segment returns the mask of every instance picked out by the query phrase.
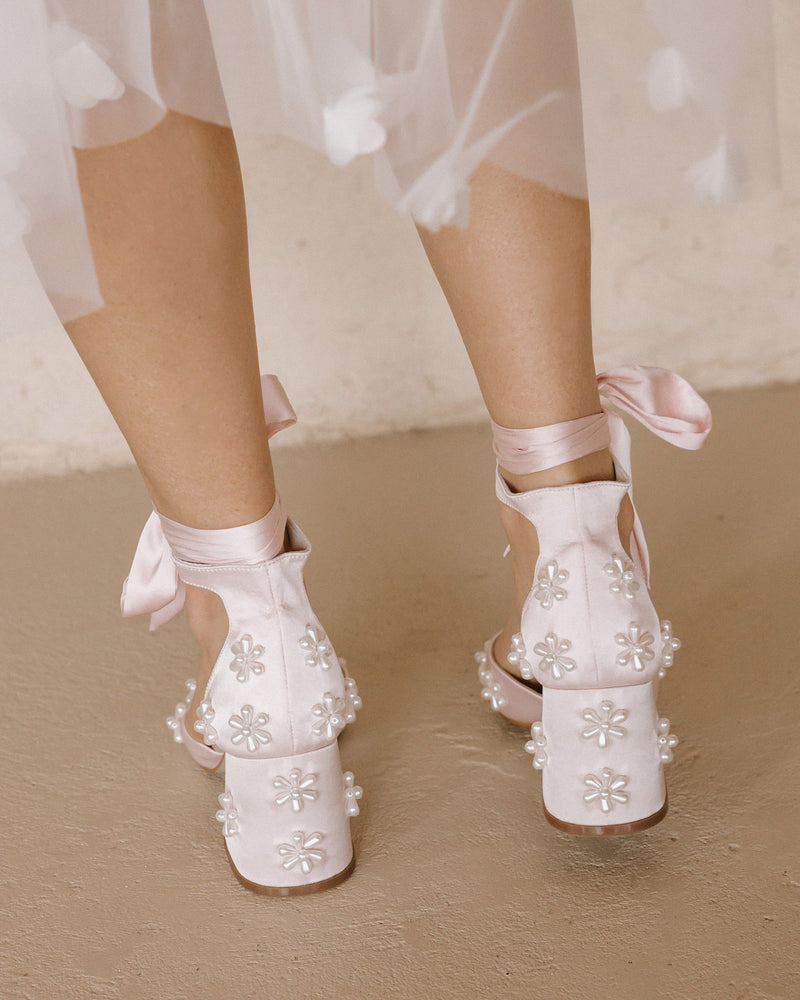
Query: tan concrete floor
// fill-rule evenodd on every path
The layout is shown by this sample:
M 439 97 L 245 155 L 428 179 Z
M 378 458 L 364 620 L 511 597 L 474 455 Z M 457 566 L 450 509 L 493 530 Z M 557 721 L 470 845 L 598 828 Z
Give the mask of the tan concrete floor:
M 495 517 L 489 442 L 485 428 L 430 432 L 279 452 L 277 461 L 282 493 L 316 546 L 307 583 L 319 614 L 360 685 L 366 707 L 342 741 L 344 759 L 365 789 L 361 816 L 353 822 L 359 866 L 347 884 L 324 894 L 281 901 L 248 894 L 230 875 L 214 815 L 221 779 L 197 770 L 163 725 L 191 671 L 192 645 L 182 622 L 149 636 L 144 620 L 120 621 L 116 599 L 149 504 L 134 472 L 125 470 L 8 484 L 0 489 L 3 535 L 0 616 L 3 637 L 5 778 L 3 791 L 0 995 L 15 998 L 417 998 L 507 998 L 790 1000 L 800 997 L 800 846 L 798 558 L 799 554 L 800 386 L 713 396 L 716 426 L 704 452 L 684 454 L 638 431 L 634 437 L 637 498 L 653 553 L 655 602 L 684 641 L 659 706 L 682 739 L 670 775 L 671 812 L 661 825 L 635 837 L 583 841 L 558 832 L 545 823 L 523 731 L 504 723 L 479 698 L 472 653 L 503 618 L 508 593 L 501 532 Z

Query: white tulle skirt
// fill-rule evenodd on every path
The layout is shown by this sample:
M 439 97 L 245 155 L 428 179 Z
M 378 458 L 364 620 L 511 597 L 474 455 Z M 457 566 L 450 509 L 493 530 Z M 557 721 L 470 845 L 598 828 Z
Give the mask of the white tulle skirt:
M 470 174 L 484 158 L 567 194 L 633 201 L 711 200 L 720 204 L 775 182 L 777 171 L 770 3 L 763 0 L 322 0 L 0 0 L 0 255 L 22 239 L 51 301 L 65 321 L 102 305 L 87 238 L 71 148 L 123 142 L 152 128 L 169 108 L 245 131 L 284 134 L 308 145 L 342 166 L 361 155 L 372 155 L 378 192 L 390 203 L 430 229 L 468 222 Z

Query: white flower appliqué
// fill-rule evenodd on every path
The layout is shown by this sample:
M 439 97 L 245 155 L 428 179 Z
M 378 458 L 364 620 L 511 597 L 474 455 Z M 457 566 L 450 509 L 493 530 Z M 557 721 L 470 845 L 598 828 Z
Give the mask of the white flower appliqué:
M 536 769 L 543 769 L 547 761 L 547 753 L 545 749 L 547 740 L 544 735 L 543 724 L 540 722 L 534 722 L 531 726 L 531 739 L 525 743 L 525 750 L 533 756 L 532 766 Z
M 346 815 L 352 817 L 358 815 L 360 811 L 358 802 L 363 796 L 363 789 L 359 786 L 355 784 L 354 774 L 349 771 L 343 773 L 344 785 L 344 793 L 345 809 Z
M 614 803 L 625 804 L 629 799 L 629 793 L 621 790 L 626 786 L 629 780 L 627 776 L 617 775 L 609 768 L 604 768 L 600 778 L 592 774 L 586 775 L 584 782 L 589 788 L 583 794 L 584 801 L 588 804 L 598 800 L 602 811 L 608 814 L 614 807 Z
M 554 560 L 547 563 L 543 571 L 539 576 L 533 589 L 533 594 L 544 610 L 552 609 L 554 602 L 565 600 L 568 592 L 562 586 L 569 578 L 568 571 L 559 569 L 558 562 Z
M 53 73 L 64 100 L 74 107 L 83 110 L 92 108 L 102 100 L 116 100 L 125 92 L 125 85 L 107 64 L 108 53 L 87 36 L 61 21 L 51 23 L 49 36 Z
M 465 178 L 452 167 L 449 158 L 445 157 L 435 161 L 415 182 L 399 201 L 397 207 L 410 213 L 416 223 L 434 232 L 438 231 L 442 226 L 466 226 L 469 220 L 470 202 L 470 187 Z
M 517 633 L 512 637 L 510 649 L 507 658 L 509 664 L 518 667 L 523 678 L 529 680 L 533 679 L 535 675 L 532 667 L 526 658 L 527 650 L 521 633 Z
M 475 653 L 475 659 L 478 664 L 478 675 L 482 688 L 481 694 L 482 698 L 489 701 L 494 711 L 499 711 L 506 705 L 506 700 L 501 692 L 500 685 L 494 681 L 493 675 L 488 665 L 487 655 L 483 651 Z
M 343 730 L 346 724 L 346 703 L 344 699 L 336 697 L 330 692 L 325 692 L 321 703 L 315 704 L 312 708 L 312 714 L 318 717 L 318 721 L 312 725 L 313 734 L 323 738 L 333 739 Z
M 225 837 L 230 837 L 236 835 L 239 831 L 237 810 L 233 807 L 233 798 L 231 793 L 227 791 L 217 797 L 222 809 L 217 811 L 216 818 L 222 825 L 222 832 Z
M 575 661 L 565 655 L 570 649 L 572 644 L 568 639 L 561 640 L 552 632 L 546 635 L 544 642 L 537 643 L 534 647 L 534 652 L 542 658 L 539 664 L 541 670 L 551 672 L 554 679 L 558 680 L 563 677 L 565 673 L 573 670 L 577 667 Z
M 635 671 L 643 671 L 647 663 L 654 659 L 655 654 L 652 648 L 654 637 L 648 632 L 642 630 L 638 623 L 630 621 L 628 634 L 618 633 L 615 637 L 615 641 L 623 647 L 623 651 L 618 654 L 615 662 L 621 666 L 632 665 Z
M 464 116 L 454 143 L 446 153 L 435 160 L 416 180 L 394 206 L 399 209 L 409 211 L 415 222 L 433 231 L 447 225 L 466 226 L 469 220 L 470 187 L 467 181 L 477 167 L 514 127 L 552 102 L 564 99 L 565 94 L 558 90 L 551 91 L 467 145 L 467 139 L 473 128 L 483 100 L 485 87 L 480 83 L 472 90 L 472 95 L 464 110 Z M 507 9 L 493 46 L 493 51 L 485 68 L 485 73 L 489 74 L 493 63 L 504 49 L 501 40 L 511 30 L 516 4 L 510 4 Z
M 597 743 L 600 748 L 606 748 L 609 744 L 611 735 L 621 738 L 625 736 L 625 729 L 619 724 L 626 720 L 628 716 L 627 710 L 621 709 L 615 709 L 613 703 L 609 701 L 604 701 L 600 703 L 598 712 L 588 708 L 583 711 L 583 718 L 589 723 L 582 732 L 583 739 L 597 739 Z
M 655 111 L 662 113 L 677 110 L 686 104 L 689 99 L 694 96 L 694 87 L 689 66 L 685 56 L 675 47 L 665 47 L 653 52 L 642 80 L 646 83 L 649 102 Z
M 693 187 L 696 196 L 699 200 L 719 204 L 730 203 L 736 195 L 737 182 L 732 163 L 726 136 L 721 136 L 713 152 L 688 168 L 684 175 L 684 180 Z
M 670 733 L 670 722 L 668 718 L 659 718 L 657 724 L 657 742 L 659 755 L 659 759 L 664 763 L 672 762 L 674 756 L 673 751 L 679 741 L 676 735 Z
M 604 566 L 604 572 L 612 578 L 612 582 L 609 586 L 610 592 L 620 594 L 629 600 L 633 599 L 639 588 L 639 584 L 635 579 L 634 567 L 632 562 L 624 556 L 614 553 L 611 562 Z
M 317 847 L 323 841 L 324 835 L 318 831 L 307 836 L 303 831 L 294 831 L 292 835 L 292 844 L 282 844 L 278 846 L 278 854 L 283 858 L 282 867 L 288 871 L 298 866 L 304 874 L 308 874 L 312 871 L 315 862 L 322 862 L 325 857 L 325 851 Z
M 177 703 L 173 716 L 168 717 L 166 721 L 166 725 L 173 733 L 173 738 L 176 743 L 183 743 L 183 738 L 181 732 L 180 721 L 184 718 L 196 690 L 196 682 L 192 679 L 188 679 L 186 683 L 187 694 L 185 696 L 183 701 Z
M 378 119 L 383 109 L 383 103 L 375 86 L 368 83 L 348 89 L 334 103 L 323 108 L 323 128 L 326 153 L 335 166 L 345 166 L 357 156 L 377 152 L 385 143 L 387 134 L 385 128 Z
M 482 692 L 482 698 L 489 701 L 492 709 L 499 712 L 506 704 L 506 700 L 503 695 L 499 684 L 495 682 L 483 687 Z
M 362 707 L 362 699 L 360 698 L 355 680 L 351 677 L 347 676 L 345 679 L 345 699 L 346 703 L 345 714 L 345 722 L 349 724 L 356 720 L 356 714 Z
M 264 728 L 269 720 L 269 716 L 264 713 L 255 714 L 254 707 L 248 704 L 241 707 L 240 715 L 232 715 L 229 720 L 229 725 L 235 732 L 230 741 L 237 746 L 241 743 L 245 743 L 248 751 L 252 753 L 257 752 L 261 745 L 267 745 L 271 740 L 271 736 Z
M 253 638 L 250 634 L 244 634 L 240 639 L 232 644 L 231 648 L 234 658 L 229 666 L 230 670 L 236 671 L 236 679 L 241 682 L 246 682 L 251 674 L 256 675 L 262 674 L 265 668 L 263 663 L 257 659 L 264 654 L 264 646 L 255 644 Z
M 331 665 L 329 659 L 333 654 L 333 649 L 323 630 L 308 623 L 304 635 L 299 640 L 300 647 L 306 652 L 305 663 L 311 667 L 319 667 L 324 670 L 328 670 Z
M 661 622 L 661 638 L 663 642 L 663 646 L 660 665 L 658 673 L 658 678 L 663 679 L 666 675 L 667 670 L 673 665 L 675 652 L 681 647 L 681 641 L 673 635 L 672 624 L 668 619 Z
M 313 787 L 317 779 L 317 775 L 312 773 L 304 776 L 299 768 L 293 768 L 289 773 L 288 778 L 277 776 L 273 779 L 273 786 L 279 791 L 275 799 L 276 804 L 280 806 L 290 801 L 293 812 L 300 812 L 304 806 L 304 800 L 315 801 L 318 797 L 318 792 Z
M 215 717 L 215 713 L 209 700 L 204 700 L 196 710 L 197 720 L 194 724 L 194 730 L 203 735 L 203 740 L 206 745 L 211 746 L 218 740 L 218 733 L 213 724 Z

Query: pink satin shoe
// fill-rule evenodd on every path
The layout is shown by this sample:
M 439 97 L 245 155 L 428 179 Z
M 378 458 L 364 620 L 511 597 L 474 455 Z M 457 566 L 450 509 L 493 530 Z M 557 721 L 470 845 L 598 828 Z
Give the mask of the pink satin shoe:
M 187 712 L 195 692 L 194 681 L 187 681 L 187 692 L 166 724 L 200 766 L 213 771 L 224 762 L 225 788 L 216 813 L 233 870 L 245 887 L 271 895 L 293 895 L 321 890 L 341 882 L 355 867 L 348 821 L 358 813 L 362 792 L 350 772 L 342 772 L 337 738 L 362 705 L 353 679 L 346 677 L 332 645 L 308 601 L 302 574 L 311 547 L 299 527 L 283 515 L 279 499 L 262 521 L 239 528 L 205 531 L 187 528 L 154 513 L 146 524 L 123 594 L 123 615 L 151 612 L 153 629 L 180 611 L 186 584 L 211 591 L 220 597 L 228 617 L 229 631 L 205 690 L 192 728 L 204 738 L 201 744 L 187 730 Z M 276 379 L 265 377 L 263 387 L 268 427 L 271 433 L 294 421 L 294 415 Z
M 668 809 L 663 766 L 671 761 L 677 740 L 655 706 L 658 686 L 680 645 L 668 621 L 660 621 L 649 595 L 649 556 L 636 510 L 628 554 L 618 532 L 618 519 L 623 498 L 632 496 L 629 435 L 619 414 L 609 413 L 549 427 L 495 434 L 499 464 L 511 472 L 538 471 L 610 446 L 617 472 L 617 482 L 596 482 L 513 493 L 497 469 L 496 496 L 536 526 L 540 548 L 533 585 L 523 607 L 520 632 L 513 637 L 511 658 L 524 679 L 542 684 L 542 699 L 513 679 L 491 656 L 493 639 L 478 656 L 483 696 L 512 722 L 532 723 L 527 749 L 541 774 L 545 816 L 555 827 L 574 834 L 595 836 L 633 833 L 659 823 Z M 681 377 L 661 369 L 627 366 L 598 377 L 602 397 L 631 414 L 664 439 L 683 448 L 699 448 L 711 427 L 709 407 Z

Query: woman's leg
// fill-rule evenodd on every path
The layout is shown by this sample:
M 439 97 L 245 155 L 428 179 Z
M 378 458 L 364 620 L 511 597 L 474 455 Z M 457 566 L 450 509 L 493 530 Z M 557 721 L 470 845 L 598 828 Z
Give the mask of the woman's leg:
M 477 377 L 489 414 L 496 423 L 509 428 L 539 427 L 600 412 L 592 348 L 590 297 L 590 230 L 588 202 L 554 192 L 486 162 L 471 178 L 471 219 L 467 229 L 452 227 L 434 233 L 419 229 L 423 245 L 454 314 Z M 519 631 L 522 605 L 530 590 L 539 546 L 534 527 L 523 516 L 501 503 L 500 516 L 511 546 L 516 600 L 494 650 L 504 664 L 513 634 Z M 503 469 L 504 478 L 515 491 L 614 478 L 611 452 L 605 450 L 533 475 L 515 475 Z M 621 538 L 629 538 L 633 514 L 627 504 L 621 516 Z
M 77 153 L 79 176 L 94 254 L 106 309 L 68 324 L 69 334 L 128 443 L 158 511 L 169 518 L 194 528 L 227 528 L 262 518 L 275 501 L 275 488 L 263 414 L 250 286 L 244 203 L 237 155 L 231 131 L 171 112 L 152 132 L 131 142 Z M 188 587 L 186 606 L 188 621 L 202 648 L 196 701 L 227 633 L 227 619 L 217 595 Z

